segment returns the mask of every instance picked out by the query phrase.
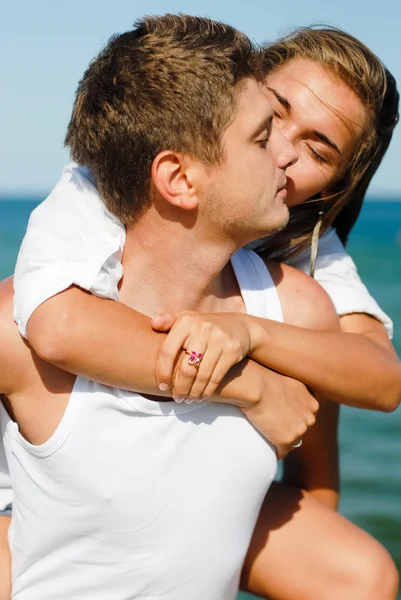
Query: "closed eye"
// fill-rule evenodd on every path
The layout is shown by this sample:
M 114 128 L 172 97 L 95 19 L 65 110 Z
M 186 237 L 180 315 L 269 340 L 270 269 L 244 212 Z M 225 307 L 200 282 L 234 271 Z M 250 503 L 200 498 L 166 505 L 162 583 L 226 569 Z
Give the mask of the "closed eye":
M 322 164 L 326 164 L 328 163 L 328 159 L 317 152 L 310 146 L 308 146 L 313 158 L 318 162 Z
M 269 136 L 268 136 L 265 138 L 257 141 L 257 143 L 261 148 L 266 149 L 269 140 Z

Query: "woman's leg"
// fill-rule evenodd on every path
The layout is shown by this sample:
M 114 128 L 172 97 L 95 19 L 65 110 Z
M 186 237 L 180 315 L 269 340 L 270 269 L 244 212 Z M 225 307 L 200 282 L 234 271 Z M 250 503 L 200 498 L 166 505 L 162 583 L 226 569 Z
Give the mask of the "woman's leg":
M 11 559 L 8 541 L 8 530 L 11 519 L 10 517 L 1 515 L 0 518 L 0 600 L 10 600 L 11 596 Z
M 274 483 L 266 498 L 260 514 L 244 565 L 241 583 L 242 589 L 271 600 L 395 600 L 398 588 L 398 572 L 388 552 L 373 538 L 334 511 L 327 508 L 305 492 L 282 483 Z

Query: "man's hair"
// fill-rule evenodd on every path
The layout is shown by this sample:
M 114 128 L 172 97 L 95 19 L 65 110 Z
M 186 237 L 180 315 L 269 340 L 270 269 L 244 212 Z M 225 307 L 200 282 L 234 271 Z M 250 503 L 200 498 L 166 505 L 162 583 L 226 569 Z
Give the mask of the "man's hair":
M 319 212 L 323 212 L 321 235 L 331 226 L 335 228 L 342 242 L 346 243 L 349 234 L 358 216 L 368 187 L 390 143 L 394 129 L 399 119 L 399 96 L 395 79 L 373 52 L 356 38 L 338 28 L 330 27 L 311 27 L 298 29 L 269 46 L 264 51 L 264 67 L 265 75 L 269 75 L 292 60 L 297 59 L 311 60 L 325 68 L 343 82 L 358 97 L 365 112 L 365 118 L 357 148 L 328 193 L 328 197 L 318 197 L 290 209 L 290 220 L 286 229 L 272 237 L 261 250 L 262 255 L 286 257 L 299 253 L 310 245 L 314 227 L 319 217 Z
M 72 158 L 80 164 L 89 167 L 108 208 L 126 224 L 137 219 L 150 205 L 151 164 L 158 153 L 165 150 L 187 153 L 205 164 L 216 165 L 224 159 L 222 138 L 224 131 L 234 117 L 238 92 L 245 79 L 252 77 L 259 78 L 260 54 L 247 37 L 232 27 L 209 19 L 192 16 L 167 14 L 163 16 L 146 17 L 136 23 L 132 30 L 112 37 L 99 55 L 92 61 L 79 84 L 65 143 L 70 149 Z

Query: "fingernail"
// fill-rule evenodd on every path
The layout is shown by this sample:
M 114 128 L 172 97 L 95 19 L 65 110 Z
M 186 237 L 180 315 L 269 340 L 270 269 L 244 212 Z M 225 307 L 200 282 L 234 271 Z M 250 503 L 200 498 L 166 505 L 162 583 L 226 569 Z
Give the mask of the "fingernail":
M 194 399 L 186 398 L 185 397 L 184 401 L 186 404 L 190 404 L 194 402 L 195 401 Z
M 185 397 L 183 396 L 173 396 L 174 401 L 178 403 L 182 403 L 184 401 Z
M 153 316 L 151 320 L 153 320 L 158 318 L 162 315 L 157 315 Z
M 163 391 L 166 391 L 169 387 L 167 383 L 160 383 L 159 385 L 159 389 Z

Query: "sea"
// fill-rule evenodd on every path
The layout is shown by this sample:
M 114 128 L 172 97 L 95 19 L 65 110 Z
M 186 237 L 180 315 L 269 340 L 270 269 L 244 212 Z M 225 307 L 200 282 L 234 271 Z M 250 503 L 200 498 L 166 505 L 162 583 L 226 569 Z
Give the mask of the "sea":
M 342 485 L 340 511 L 346 517 L 372 534 L 390 551 L 401 573 L 401 408 L 390 415 L 342 407 L 340 428 L 341 474 Z M 401 358 L 401 198 L 388 201 L 378 199 L 365 202 L 362 212 L 349 240 L 348 249 L 358 267 L 361 278 L 382 307 L 392 318 L 395 324 L 394 345 Z M 12 275 L 20 243 L 24 234 L 30 213 L 39 202 L 40 198 L 2 198 L 0 202 L 0 279 Z M 237 600 L 250 600 L 255 597 L 241 592 Z

